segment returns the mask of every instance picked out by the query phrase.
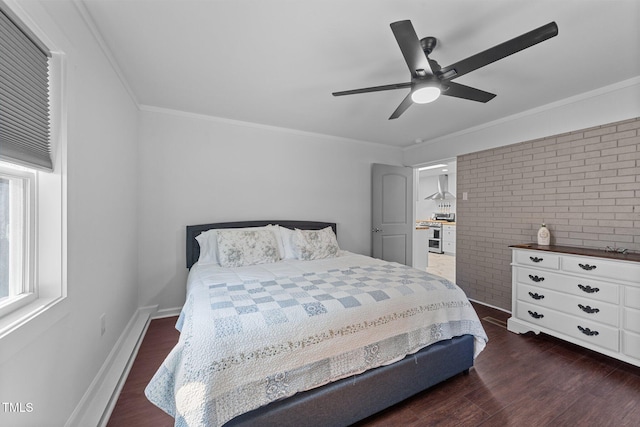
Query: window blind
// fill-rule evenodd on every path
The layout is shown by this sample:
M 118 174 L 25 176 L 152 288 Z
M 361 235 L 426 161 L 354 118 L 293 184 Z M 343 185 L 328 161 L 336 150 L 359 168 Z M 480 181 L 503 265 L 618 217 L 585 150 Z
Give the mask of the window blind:
M 42 49 L 23 31 L 15 23 L 4 11 L 0 10 L 0 158 L 7 161 L 46 170 L 53 170 L 50 149 L 49 92 L 48 66 L 50 54 Z

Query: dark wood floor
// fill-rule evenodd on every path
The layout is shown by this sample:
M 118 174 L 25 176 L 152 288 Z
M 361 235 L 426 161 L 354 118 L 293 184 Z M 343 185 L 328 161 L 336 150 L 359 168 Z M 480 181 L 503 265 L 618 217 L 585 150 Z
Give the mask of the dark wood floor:
M 175 328 L 177 317 L 164 318 L 152 320 L 149 326 L 129 374 L 106 427 L 126 426 L 145 427 L 161 427 L 174 425 L 174 419 L 163 411 L 148 401 L 144 393 L 144 389 L 165 358 L 178 341 L 179 333 Z
M 359 427 L 398 426 L 635 426 L 640 425 L 640 368 L 632 366 L 544 335 L 518 335 L 508 332 L 501 324 L 509 317 L 506 313 L 476 304 L 476 308 L 490 340 L 487 347 L 475 361 L 475 366 L 467 376 L 460 375 L 415 396 L 358 424 Z M 155 371 L 178 339 L 174 326 L 177 318 L 167 318 L 152 321 L 110 420 L 108 426 L 160 427 L 173 425 L 173 419 L 146 400 L 143 390 Z

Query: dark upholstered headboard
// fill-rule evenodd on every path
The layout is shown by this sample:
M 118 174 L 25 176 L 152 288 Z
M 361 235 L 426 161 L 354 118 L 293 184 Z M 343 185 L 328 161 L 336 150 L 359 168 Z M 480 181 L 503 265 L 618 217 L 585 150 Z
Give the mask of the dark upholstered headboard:
M 192 265 L 198 261 L 200 253 L 200 248 L 196 238 L 202 232 L 212 229 L 239 228 L 246 227 L 256 227 L 265 226 L 271 224 L 278 225 L 292 229 L 296 228 L 307 230 L 319 230 L 330 226 L 337 235 L 337 228 L 336 223 L 311 221 L 305 221 L 283 220 L 277 221 L 258 220 L 254 221 L 227 222 L 186 226 L 186 266 L 190 269 Z

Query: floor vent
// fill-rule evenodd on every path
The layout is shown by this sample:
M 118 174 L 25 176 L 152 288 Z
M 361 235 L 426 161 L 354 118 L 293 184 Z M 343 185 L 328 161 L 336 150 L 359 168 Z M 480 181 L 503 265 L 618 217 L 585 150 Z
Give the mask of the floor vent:
M 501 320 L 488 316 L 483 318 L 482 319 L 482 320 L 495 325 L 503 328 L 506 329 L 506 321 Z

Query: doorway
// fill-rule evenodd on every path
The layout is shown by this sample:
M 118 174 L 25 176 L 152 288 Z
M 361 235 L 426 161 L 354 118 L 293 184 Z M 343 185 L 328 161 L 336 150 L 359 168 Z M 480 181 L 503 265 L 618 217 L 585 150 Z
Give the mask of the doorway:
M 456 195 L 457 173 L 457 166 L 456 159 L 454 158 L 424 164 L 416 168 L 418 172 L 415 211 L 415 216 L 417 221 L 422 224 L 431 222 L 439 225 L 439 250 L 424 248 L 427 253 L 427 264 L 426 271 L 446 278 L 455 283 L 456 263 L 456 212 L 457 200 Z M 413 233 L 419 233 L 418 229 Z

